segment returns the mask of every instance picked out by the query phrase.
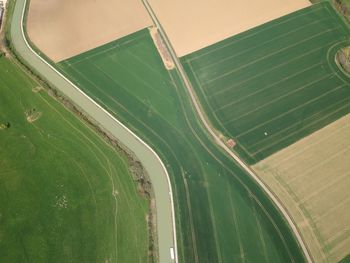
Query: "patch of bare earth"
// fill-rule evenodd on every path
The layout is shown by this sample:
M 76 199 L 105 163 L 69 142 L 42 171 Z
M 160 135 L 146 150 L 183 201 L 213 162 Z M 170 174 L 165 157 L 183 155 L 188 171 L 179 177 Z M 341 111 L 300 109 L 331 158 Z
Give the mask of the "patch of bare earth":
M 175 65 L 174 66 L 174 62 L 167 48 L 156 27 L 151 27 L 149 30 L 154 43 L 162 59 L 163 63 L 168 70 L 174 69 Z
M 183 56 L 227 38 L 282 16 L 311 5 L 310 0 L 264 0 L 266 1 L 258 0 L 243 1 L 231 0 L 210 0 L 206 1 L 194 0 L 148 0 L 171 41 L 178 56 Z
M 28 110 L 25 112 L 26 120 L 30 123 L 32 123 L 39 119 L 42 115 L 42 112 L 40 112 L 33 108 L 33 109 Z
M 32 92 L 37 93 L 41 91 L 42 89 L 43 91 L 43 88 L 39 86 L 32 88 Z
M 93 0 L 31 0 L 28 14 L 27 29 L 29 37 L 34 44 L 45 54 L 55 62 L 60 61 L 81 53 L 97 47 L 152 25 L 152 22 L 141 1 L 137 0 L 105 0 L 101 1 Z
M 350 151 L 350 114 L 333 123 L 258 163 L 253 168 L 257 174 L 272 190 L 285 206 L 298 227 L 315 262 L 337 262 L 350 253 Z

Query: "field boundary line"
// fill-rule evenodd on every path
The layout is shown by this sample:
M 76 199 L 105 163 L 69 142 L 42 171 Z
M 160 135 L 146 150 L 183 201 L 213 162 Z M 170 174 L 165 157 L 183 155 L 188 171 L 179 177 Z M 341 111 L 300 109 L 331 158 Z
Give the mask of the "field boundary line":
M 264 75 L 264 74 L 269 73 L 275 70 L 285 66 L 292 62 L 298 61 L 298 60 L 306 57 L 310 55 L 327 47 L 329 44 L 323 46 L 312 49 L 311 50 L 291 59 L 272 67 L 267 70 L 263 71 L 258 74 L 252 76 L 234 84 L 226 87 L 223 89 L 216 92 L 212 92 L 212 94 L 210 94 L 210 97 L 216 96 L 218 95 L 236 88 L 244 83 L 245 83 Z M 206 90 L 212 90 L 211 86 L 210 86 L 206 88 L 208 89 Z
M 313 65 L 296 72 L 295 73 L 283 78 L 268 85 L 261 89 L 259 89 L 251 93 L 250 93 L 246 96 L 242 96 L 237 100 L 233 100 L 228 103 L 223 105 L 215 110 L 215 112 L 218 112 L 228 107 L 230 107 L 247 99 L 254 95 L 258 94 L 264 91 L 266 91 L 275 86 L 300 75 L 301 74 L 305 73 L 305 72 L 315 68 L 323 64 L 320 62 L 318 63 Z
M 194 56 L 193 58 L 189 58 L 190 61 L 194 61 L 202 57 L 210 54 L 217 51 L 218 50 L 222 49 L 237 43 L 248 38 L 260 33 L 278 26 L 295 19 L 308 14 L 313 13 L 319 10 L 324 9 L 324 7 L 322 6 L 320 7 L 318 6 L 314 8 L 309 12 L 305 12 L 297 16 L 291 17 L 283 21 L 276 24 L 273 24 L 267 28 L 257 31 L 246 36 L 233 42 L 228 43 L 214 49 L 198 55 L 199 56 Z M 223 40 L 218 43 L 225 41 L 231 37 L 228 38 Z M 241 34 L 245 32 L 245 31 L 242 32 L 238 34 Z M 251 28 L 250 30 L 254 29 L 255 28 Z M 274 20 L 270 21 L 270 22 L 274 21 Z M 277 19 L 279 18 L 274 19 L 276 20 Z M 231 38 L 233 37 L 232 35 Z
M 242 133 L 235 138 L 237 138 L 241 137 L 255 130 L 256 128 L 261 127 L 266 124 L 271 122 L 296 110 L 299 109 L 307 104 L 311 103 L 326 95 L 335 91 L 343 87 L 344 85 L 345 84 L 341 85 L 340 85 L 331 90 L 324 93 L 298 106 L 293 108 L 288 111 L 276 116 L 275 117 L 268 120 Z
M 335 233 L 335 236 L 328 238 L 326 241 L 328 245 L 329 246 L 333 247 L 337 245 L 339 243 L 345 242 L 350 239 L 350 228 L 349 226 L 344 229 L 342 229 Z M 344 203 L 343 201 L 342 203 Z
M 306 261 L 310 263 L 313 262 L 312 258 L 296 225 L 285 208 L 279 200 L 273 193 L 262 181 L 245 162 L 240 159 L 238 155 L 230 150 L 218 137 L 209 124 L 204 114 L 201 109 L 200 105 L 193 90 L 193 88 L 167 36 L 163 29 L 154 12 L 147 0 L 142 0 L 155 25 L 158 29 L 164 41 L 166 46 L 172 57 L 174 61 L 176 69 L 177 69 L 182 80 L 190 96 L 192 102 L 196 110 L 199 117 L 205 128 L 209 133 L 212 137 L 218 146 L 219 146 L 240 165 L 263 190 L 268 196 L 273 203 L 274 203 L 286 220 L 296 239 L 299 245 L 302 250 L 305 257 Z M 259 200 L 255 199 L 257 203 L 259 203 L 264 210 L 266 209 L 262 206 Z M 279 231 L 279 228 L 276 228 L 276 231 Z M 267 213 L 265 214 L 268 216 L 270 215 Z
M 327 20 L 330 18 L 323 18 L 325 19 L 315 20 L 307 24 L 305 24 L 287 32 L 279 35 L 268 40 L 260 43 L 255 46 L 249 48 L 242 51 L 229 56 L 222 59 L 209 64 L 207 64 L 201 67 L 198 67 L 199 72 L 203 71 L 203 70 L 222 63 L 235 58 L 239 56 L 261 47 L 269 43 L 281 38 L 286 37 L 290 34 L 302 30 L 311 25 L 317 24 L 320 22 L 324 22 L 322 21 Z
M 220 127 L 221 131 L 228 135 L 230 134 L 226 128 L 222 125 L 222 122 L 217 115 L 215 111 L 214 111 L 210 102 L 210 97 L 208 97 L 205 91 L 199 81 L 198 77 L 193 69 L 191 62 L 189 62 L 187 63 L 193 75 L 194 80 L 198 87 L 200 93 L 202 93 L 203 98 L 206 104 L 213 116 L 217 123 Z
M 350 123 L 336 130 L 319 140 L 311 144 L 309 144 L 306 146 L 301 150 L 297 151 L 292 154 L 291 154 L 286 158 L 281 159 L 278 161 L 278 165 L 287 161 L 292 158 L 305 152 L 305 148 L 307 150 L 315 145 L 316 145 L 328 139 L 334 135 L 335 134 L 341 131 L 342 129 L 347 127 L 350 126 Z M 349 105 L 350 104 L 346 104 L 341 108 L 336 110 L 329 114 L 330 115 L 340 110 L 344 107 Z M 346 101 L 348 99 L 344 99 L 340 102 Z M 327 117 L 328 117 L 328 115 L 324 116 Z
M 342 106 L 342 107 L 331 112 L 319 119 L 308 123 L 309 124 L 304 125 L 305 128 L 307 128 L 313 125 L 319 123 L 317 122 L 322 121 L 324 120 L 330 116 L 337 113 L 345 108 L 349 107 L 349 103 L 347 103 Z M 272 145 L 273 146 L 287 138 L 289 138 L 300 131 L 301 130 L 297 130 L 280 139 L 276 140 L 272 143 L 267 146 L 263 147 L 262 148 L 251 153 L 253 155 L 255 155 L 260 152 L 267 149 Z M 283 129 L 274 135 L 273 136 L 281 135 L 279 134 L 287 130 L 292 128 L 293 127 L 297 126 L 297 123 L 295 123 Z M 258 142 L 254 144 L 255 146 L 260 144 L 261 142 L 262 141 L 258 141 Z M 349 99 L 343 99 L 341 102 L 341 103 L 346 101 Z M 314 114 L 309 117 L 312 117 L 316 115 L 317 114 Z M 326 109 L 331 108 L 333 107 L 329 107 Z M 288 158 L 287 158 L 285 159 L 290 159 Z
M 329 79 L 333 78 L 331 73 L 329 74 L 324 76 L 310 82 L 289 92 L 283 94 L 283 95 L 276 98 L 267 102 L 267 103 L 260 105 L 262 106 L 257 107 L 252 110 L 238 116 L 237 118 L 231 119 L 230 119 L 222 124 L 225 125 L 229 125 L 234 122 L 243 118 L 272 104 L 276 102 L 278 102 L 288 96 L 293 95 L 294 95 L 305 89 L 309 88 L 322 81 L 329 78 Z M 297 106 L 297 107 L 291 109 L 289 110 L 293 110 L 305 105 L 310 101 L 313 101 L 311 100 L 307 101 L 307 102 Z
M 350 196 L 347 197 L 340 202 L 335 205 L 329 209 L 324 213 L 315 218 L 315 222 L 319 222 L 321 219 L 321 218 L 326 216 L 333 212 L 333 211 L 337 209 L 345 203 L 350 200 Z
M 166 174 L 169 189 L 169 193 L 171 204 L 171 209 L 173 232 L 173 239 L 175 248 L 177 243 L 176 236 L 176 231 L 175 214 L 173 196 L 172 188 L 169 175 L 167 170 L 164 164 L 161 160 L 157 153 L 147 144 L 139 137 L 127 127 L 106 110 L 80 89 L 60 72 L 43 58 L 36 52 L 33 49 L 29 44 L 24 32 L 24 28 L 23 23 L 26 10 L 27 0 L 23 0 L 23 5 L 22 12 L 20 20 L 20 28 L 23 40 L 24 40 L 25 44 L 30 51 L 45 64 L 58 75 L 96 106 L 112 119 L 114 121 L 130 134 L 139 142 L 144 146 L 154 155 Z M 175 249 L 175 256 L 174 261 L 177 262 L 177 249 Z M 158 228 L 157 231 L 158 233 Z M 159 248 L 159 244 L 158 245 Z
M 99 55 L 107 53 L 112 50 L 116 47 L 121 47 L 127 44 L 133 43 L 134 42 L 140 39 L 143 36 L 138 36 L 134 38 L 126 41 L 120 44 L 114 43 L 112 42 L 111 46 L 108 48 L 100 51 L 89 56 L 85 57 L 81 59 L 78 59 L 78 57 L 83 55 L 84 53 L 88 53 L 90 50 L 87 51 L 79 54 L 71 58 L 77 58 L 77 60 L 69 63 L 71 64 L 69 65 L 75 65 L 75 64 L 83 62 L 92 58 Z M 59 62 L 57 63 L 60 63 L 66 61 L 64 60 Z M 109 45 L 107 44 L 109 43 L 105 44 L 105 45 Z M 100 46 L 100 47 L 104 46 L 104 45 Z
M 329 110 L 331 109 L 336 105 L 342 104 L 350 99 L 346 98 L 341 100 L 336 103 L 326 107 L 321 110 L 322 114 L 325 110 Z M 270 140 L 275 137 L 279 135 L 282 132 L 284 132 L 288 130 L 293 127 L 297 126 L 297 123 L 293 123 L 295 124 L 289 125 L 290 126 L 284 128 L 277 133 L 276 134 L 270 135 Z M 260 141 L 251 145 L 252 148 L 254 148 L 260 145 L 261 144 L 265 144 L 261 141 Z M 339 111 L 340 110 L 347 106 L 350 103 L 345 103 L 344 105 L 340 107 Z M 337 112 L 338 110 L 335 110 L 334 112 L 328 113 L 326 117 L 333 114 Z M 315 113 L 309 116 L 311 119 L 317 115 L 317 113 Z M 310 123 L 309 121 L 309 124 L 313 124 L 317 123 L 317 120 Z M 325 118 L 325 117 L 320 118 L 320 120 L 326 119 Z M 303 149 L 307 148 L 309 147 L 306 147 Z M 257 150 L 256 152 L 258 152 Z M 265 150 L 265 147 L 264 148 Z
M 305 38 L 297 42 L 292 44 L 293 45 L 286 46 L 280 49 L 270 53 L 255 60 L 249 62 L 234 69 L 224 73 L 221 75 L 207 81 L 202 84 L 205 86 L 225 77 L 231 75 L 231 74 L 236 72 L 253 64 L 264 60 L 289 49 L 293 47 L 295 47 L 302 43 L 304 43 L 315 38 L 323 35 L 329 32 L 331 32 L 341 27 L 339 26 L 335 26 L 334 28 L 328 29 L 320 32 L 307 38 Z

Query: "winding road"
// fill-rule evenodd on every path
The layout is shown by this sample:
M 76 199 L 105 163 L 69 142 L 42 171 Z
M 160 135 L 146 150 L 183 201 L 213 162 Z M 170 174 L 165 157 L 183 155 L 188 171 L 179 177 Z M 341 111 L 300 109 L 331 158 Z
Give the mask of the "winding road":
M 194 90 L 180 61 L 178 57 L 158 19 L 148 0 L 142 0 L 144 5 L 146 8 L 154 23 L 158 29 L 161 36 L 174 62 L 176 68 L 191 98 L 193 104 L 201 121 L 206 129 L 212 137 L 217 145 L 220 147 L 240 165 L 259 185 L 265 192 L 278 208 L 283 216 L 287 221 L 301 248 L 308 263 L 312 263 L 313 261 L 311 256 L 302 238 L 296 225 L 290 216 L 287 211 L 279 200 L 261 180 L 245 162 L 240 159 L 240 157 L 230 150 L 226 144 L 221 140 L 212 128 L 208 121 L 206 116 L 203 112 L 199 102 L 195 94 Z
M 150 176 L 155 194 L 157 215 L 157 228 L 159 255 L 159 260 L 161 263 L 177 261 L 176 227 L 175 223 L 173 197 L 169 176 L 165 167 L 157 154 L 144 142 L 136 135 L 88 96 L 41 57 L 30 47 L 23 31 L 23 20 L 26 7 L 26 0 L 17 0 L 15 7 L 11 25 L 11 34 L 12 42 L 16 50 L 26 62 L 42 76 L 43 76 L 48 83 L 64 94 L 80 108 L 84 112 L 95 120 L 123 144 L 132 151 L 141 162 Z M 274 194 L 269 189 L 241 159 L 226 146 L 213 130 L 201 108 L 190 82 L 180 62 L 152 8 L 147 0 L 142 0 L 154 23 L 158 29 L 174 61 L 177 70 L 183 82 L 187 89 L 197 113 L 203 124 L 218 146 L 224 150 L 257 182 L 279 209 L 291 228 L 306 258 L 307 262 L 313 262 L 313 261 L 296 226 L 286 210 Z
M 30 47 L 24 33 L 23 22 L 26 9 L 26 0 L 17 0 L 15 6 L 11 24 L 11 33 L 12 43 L 16 51 L 26 62 L 31 67 L 38 73 L 51 85 L 66 96 L 85 113 L 91 117 L 129 149 L 130 149 L 141 162 L 149 175 L 152 183 L 156 201 L 157 236 L 158 240 L 159 258 L 159 262 L 164 263 L 173 262 L 177 262 L 176 230 L 172 190 L 169 176 L 165 167 L 158 155 L 144 142 L 136 135 L 88 96 L 41 57 Z

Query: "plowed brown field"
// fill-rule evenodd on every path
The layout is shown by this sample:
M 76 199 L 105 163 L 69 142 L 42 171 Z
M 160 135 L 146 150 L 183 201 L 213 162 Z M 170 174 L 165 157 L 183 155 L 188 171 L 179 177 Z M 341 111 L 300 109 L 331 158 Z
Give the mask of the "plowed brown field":
M 106 0 L 102 1 L 90 0 L 31 0 L 28 16 L 27 29 L 30 38 L 35 45 L 44 53 L 55 62 L 60 61 L 81 53 L 140 30 L 152 24 L 152 23 L 141 1 L 135 0 L 121 1 L 123 0 Z
M 173 45 L 178 56 L 183 56 L 227 38 L 292 12 L 311 5 L 309 0 L 268 0 L 264 1 L 258 0 L 243 1 L 231 0 L 211 0 L 207 1 L 193 0 L 149 0 L 150 3 Z

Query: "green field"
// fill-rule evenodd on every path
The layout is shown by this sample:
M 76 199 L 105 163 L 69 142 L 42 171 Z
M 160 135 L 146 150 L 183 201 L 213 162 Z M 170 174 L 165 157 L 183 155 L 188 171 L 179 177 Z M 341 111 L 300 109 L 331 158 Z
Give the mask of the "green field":
M 211 141 L 198 120 L 185 89 L 180 80 L 176 71 L 166 71 L 159 56 L 147 29 L 141 31 L 58 64 L 59 68 L 84 91 L 140 136 L 155 149 L 165 163 L 171 178 L 174 195 L 177 226 L 177 235 L 180 262 L 203 262 L 303 262 L 304 258 L 285 222 L 266 196 L 248 175 L 244 172 Z
M 191 80 L 205 111 L 216 129 L 226 137 L 234 139 L 237 143 L 235 150 L 250 163 L 254 163 L 289 145 L 350 112 L 350 89 L 349 80 L 344 78 L 334 63 L 336 50 L 341 46 L 349 43 L 350 30 L 338 15 L 329 2 L 325 1 L 268 23 L 230 38 L 182 58 L 183 64 Z
M 342 261 L 341 259 L 340 263 L 350 263 L 350 255 L 346 256 Z
M 148 262 L 149 237 L 146 216 L 148 212 L 148 201 L 138 193 L 137 187 L 129 170 L 130 159 L 106 144 L 96 133 L 40 88 L 37 83 L 20 70 L 18 66 L 1 56 L 0 61 L 0 232 L 0 262 L 22 263 L 27 262 L 78 262 Z

